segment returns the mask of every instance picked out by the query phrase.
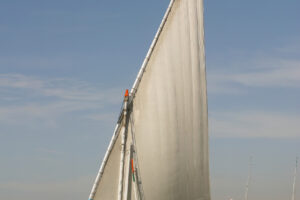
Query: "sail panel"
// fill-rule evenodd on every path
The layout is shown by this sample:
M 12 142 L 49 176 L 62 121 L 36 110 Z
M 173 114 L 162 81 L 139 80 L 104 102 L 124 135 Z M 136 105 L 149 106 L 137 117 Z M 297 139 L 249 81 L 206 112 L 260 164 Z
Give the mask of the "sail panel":
M 207 105 L 206 86 L 203 21 L 203 0 L 175 0 L 166 22 L 153 51 L 133 99 L 133 110 L 131 114 L 133 120 L 139 169 L 145 199 L 168 200 L 210 200 L 210 194 L 209 187 L 208 144 Z
M 95 192 L 95 196 L 93 200 L 116 199 L 117 199 L 118 192 L 119 174 L 120 163 L 121 149 L 121 134 L 123 130 L 122 129 L 124 128 L 120 128 L 120 133 L 118 133 L 116 141 L 109 156 L 103 172 L 103 173 L 96 191 Z

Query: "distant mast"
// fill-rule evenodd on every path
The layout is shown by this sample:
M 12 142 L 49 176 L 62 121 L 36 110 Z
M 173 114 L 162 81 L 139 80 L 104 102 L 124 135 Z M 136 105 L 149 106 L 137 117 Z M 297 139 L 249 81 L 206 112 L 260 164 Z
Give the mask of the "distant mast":
M 248 200 L 248 195 L 249 187 L 251 180 L 252 176 L 251 178 L 252 174 L 252 160 L 253 160 L 252 156 L 250 156 L 249 161 L 249 172 L 247 181 L 246 185 L 245 196 L 245 200 Z
M 295 200 L 295 194 L 296 190 L 295 192 L 296 183 L 297 173 L 298 161 L 298 157 L 296 157 L 296 163 L 294 175 L 293 187 L 292 200 Z

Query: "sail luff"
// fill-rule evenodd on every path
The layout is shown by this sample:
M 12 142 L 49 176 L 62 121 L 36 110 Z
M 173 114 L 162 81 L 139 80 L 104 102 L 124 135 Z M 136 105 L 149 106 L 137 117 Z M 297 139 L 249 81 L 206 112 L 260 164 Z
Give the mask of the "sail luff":
M 156 45 L 160 35 L 167 20 L 167 19 L 176 0 L 171 0 L 160 25 L 156 34 L 152 42 L 144 60 L 141 67 L 139 71 L 136 79 L 131 90 L 131 96 L 133 99 L 138 88 L 143 75 L 145 71 L 147 65 L 151 56 Z

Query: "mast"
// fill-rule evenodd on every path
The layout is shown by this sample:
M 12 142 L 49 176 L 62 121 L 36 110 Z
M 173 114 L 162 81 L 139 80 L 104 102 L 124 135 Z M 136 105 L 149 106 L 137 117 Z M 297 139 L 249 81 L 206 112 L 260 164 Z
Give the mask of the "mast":
M 251 178 L 252 174 L 252 163 L 253 159 L 252 156 L 250 156 L 249 161 L 249 172 L 246 185 L 245 196 L 245 200 L 248 200 L 248 195 L 249 187 L 251 180 L 252 176 Z
M 128 90 L 126 90 L 124 99 L 123 116 L 123 127 L 121 138 L 122 136 L 121 149 L 121 155 L 119 173 L 119 178 L 118 195 L 118 200 L 122 200 L 123 190 L 124 172 L 125 157 L 125 153 L 127 134 L 127 116 L 128 102 L 129 94 Z
M 298 161 L 298 157 L 296 157 L 296 164 L 295 168 L 294 175 L 293 187 L 292 200 L 295 200 L 295 194 L 296 190 L 295 192 L 296 183 L 297 173 Z

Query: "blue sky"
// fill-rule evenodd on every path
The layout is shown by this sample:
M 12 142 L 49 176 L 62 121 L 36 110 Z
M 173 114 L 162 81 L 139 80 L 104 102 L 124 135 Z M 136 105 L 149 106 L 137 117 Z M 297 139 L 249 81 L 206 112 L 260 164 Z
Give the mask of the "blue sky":
M 146 53 L 168 4 L 169 0 L 136 1 L 78 1 L 74 0 L 32 1 L 1 0 L 0 13 L 0 192 L 0 199 L 16 200 L 21 198 L 25 200 L 46 199 L 83 199 L 87 198 L 113 130 L 120 108 L 124 89 L 131 87 Z M 249 199 L 264 200 L 290 199 L 295 156 L 300 155 L 300 72 L 300 2 L 295 0 L 280 1 L 276 0 L 229 1 L 212 0 L 205 2 L 205 25 L 210 133 L 211 174 L 212 196 L 214 200 L 243 198 L 247 176 L 249 155 L 253 156 L 253 178 L 249 192 Z M 300 184 L 298 180 L 297 190 L 299 195 Z

